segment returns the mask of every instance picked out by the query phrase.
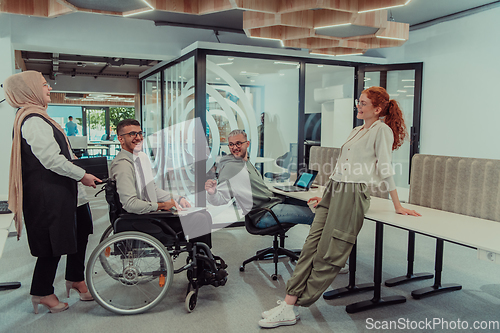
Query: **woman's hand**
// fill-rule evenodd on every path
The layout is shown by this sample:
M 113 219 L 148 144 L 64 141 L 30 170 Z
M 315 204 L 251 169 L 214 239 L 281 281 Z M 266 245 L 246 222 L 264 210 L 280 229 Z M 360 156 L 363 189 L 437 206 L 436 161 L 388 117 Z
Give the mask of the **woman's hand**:
M 310 198 L 307 202 L 309 204 L 311 202 L 317 201 L 316 202 L 313 206 L 313 208 L 316 208 L 318 204 L 321 200 L 323 198 L 319 197 L 314 197 Z
M 396 209 L 396 213 L 404 215 L 421 216 L 423 216 L 422 215 L 414 210 L 412 210 L 405 208 L 401 206 Z
M 81 180 L 80 181 L 83 185 L 91 187 L 96 188 L 96 186 L 95 182 L 102 183 L 102 180 L 91 174 L 85 173 L 85 174 Z

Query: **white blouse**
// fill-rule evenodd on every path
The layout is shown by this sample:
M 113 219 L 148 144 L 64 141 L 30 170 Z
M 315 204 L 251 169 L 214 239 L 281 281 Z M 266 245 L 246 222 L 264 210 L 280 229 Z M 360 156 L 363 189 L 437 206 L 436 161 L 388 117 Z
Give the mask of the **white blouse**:
M 22 136 L 31 148 L 32 152 L 44 167 L 60 175 L 71 178 L 77 181 L 81 180 L 85 174 L 85 170 L 75 165 L 66 159 L 61 153 L 59 145 L 55 140 L 52 127 L 39 117 L 31 117 L 25 121 L 21 129 Z M 78 202 L 77 207 L 88 202 L 84 185 L 78 182 Z
M 394 140 L 393 132 L 390 127 L 378 119 L 367 129 L 362 129 L 363 126 L 359 126 L 353 129 L 346 142 L 341 148 L 341 151 L 334 170 L 330 178 L 338 182 L 361 183 L 383 188 L 388 188 L 389 192 L 397 188 L 396 187 L 393 177 L 395 173 L 392 164 L 392 147 Z M 386 186 L 382 186 L 384 182 Z

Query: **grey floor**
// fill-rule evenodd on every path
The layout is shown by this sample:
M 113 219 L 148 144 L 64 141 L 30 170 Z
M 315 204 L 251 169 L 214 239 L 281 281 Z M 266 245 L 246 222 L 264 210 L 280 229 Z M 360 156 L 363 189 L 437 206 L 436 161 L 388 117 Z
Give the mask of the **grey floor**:
M 279 266 L 281 276 L 278 281 L 272 281 L 273 265 L 269 260 L 248 264 L 245 272 L 239 272 L 240 263 L 257 250 L 271 244 L 271 237 L 250 236 L 243 227 L 218 230 L 213 235 L 213 252 L 223 257 L 229 265 L 229 279 L 226 286 L 217 288 L 206 286 L 200 289 L 198 304 L 194 312 L 188 314 L 183 306 L 187 281 L 184 273 L 176 275 L 169 293 L 158 306 L 146 313 L 130 316 L 117 315 L 106 310 L 94 302 L 80 302 L 75 293 L 68 301 L 64 297 L 64 258 L 61 262 L 55 282 L 56 295 L 70 304 L 69 310 L 58 314 L 51 314 L 43 307 L 39 315 L 34 315 L 28 293 L 35 258 L 31 257 L 25 235 L 17 242 L 15 237 L 9 238 L 0 261 L 0 281 L 21 281 L 21 289 L 0 292 L 0 332 L 104 332 L 109 333 L 144 332 L 255 332 L 260 330 L 257 324 L 261 312 L 274 306 L 277 300 L 284 298 L 285 284 L 295 266 L 284 258 Z M 294 326 L 276 328 L 276 332 L 385 332 L 391 330 L 386 328 L 375 329 L 372 325 L 397 324 L 423 325 L 427 321 L 447 321 L 449 326 L 436 325 L 406 330 L 425 332 L 464 331 L 452 327 L 459 321 L 468 323 L 468 331 L 499 331 L 499 329 L 470 330 L 476 320 L 485 327 L 492 321 L 500 322 L 500 265 L 478 260 L 475 250 L 447 243 L 445 249 L 443 283 L 462 283 L 463 290 L 418 300 L 411 299 L 410 294 L 412 290 L 431 285 L 433 280 L 422 281 L 391 288 L 383 287 L 382 296 L 401 295 L 407 298 L 406 303 L 354 314 L 347 314 L 344 307 L 350 303 L 371 298 L 370 292 L 346 298 L 328 301 L 321 299 L 309 308 L 301 308 L 301 320 Z M 406 273 L 406 231 L 385 227 L 384 239 L 384 280 Z M 371 282 L 373 274 L 374 223 L 366 220 L 358 240 L 358 283 Z M 416 271 L 433 272 L 435 240 L 417 235 Z M 91 201 L 94 218 L 95 231 L 90 240 L 88 254 L 95 248 L 102 233 L 109 223 L 107 216 L 107 206 L 102 196 Z M 300 248 L 308 232 L 308 226 L 297 226 L 290 230 L 286 245 L 290 248 Z M 347 285 L 348 275 L 339 275 L 331 287 L 336 288 Z M 392 331 L 404 331 L 403 326 L 393 327 Z

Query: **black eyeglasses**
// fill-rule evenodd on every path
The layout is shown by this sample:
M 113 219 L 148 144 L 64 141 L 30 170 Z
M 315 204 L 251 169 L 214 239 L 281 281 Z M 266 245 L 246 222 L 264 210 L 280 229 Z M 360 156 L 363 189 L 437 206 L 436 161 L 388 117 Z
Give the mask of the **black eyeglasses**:
M 239 142 L 233 143 L 232 142 L 228 144 L 229 148 L 233 148 L 235 146 L 238 148 L 240 148 L 242 145 L 243 144 L 247 142 L 248 141 L 241 142 L 237 141 Z
M 119 135 L 121 136 L 125 136 L 127 135 L 131 137 L 132 138 L 138 137 L 136 136 L 139 135 L 141 137 L 143 137 L 143 131 L 139 131 L 139 132 L 132 131 L 132 132 L 121 134 Z

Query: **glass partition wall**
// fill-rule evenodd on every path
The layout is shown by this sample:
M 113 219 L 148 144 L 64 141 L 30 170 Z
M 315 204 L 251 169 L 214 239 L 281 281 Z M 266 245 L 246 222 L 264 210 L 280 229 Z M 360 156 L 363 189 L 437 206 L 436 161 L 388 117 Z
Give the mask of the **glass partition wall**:
M 299 170 L 307 166 L 308 149 L 313 145 L 340 148 L 357 121 L 354 101 L 365 86 L 358 81 L 358 76 L 366 85 L 381 85 L 380 73 L 375 70 L 359 71 L 367 67 L 357 63 L 273 55 L 256 54 L 202 49 L 197 49 L 170 63 L 161 64 L 141 76 L 142 100 L 141 118 L 145 137 L 144 150 L 150 157 L 155 172 L 157 184 L 177 195 L 186 196 L 198 206 L 205 206 L 204 184 L 207 178 L 215 177 L 216 163 L 223 155 L 230 154 L 228 146 L 228 134 L 235 129 L 244 129 L 250 142 L 249 157 L 267 180 L 286 180 L 294 177 Z M 402 172 L 407 174 L 409 157 L 404 160 Z M 415 111 L 401 100 L 404 109 L 415 115 Z M 392 72 L 386 83 L 391 90 Z M 404 146 L 397 154 L 407 154 L 407 150 Z M 398 178 L 398 187 L 404 178 Z M 400 160 L 399 155 L 394 158 Z
M 304 161 L 308 166 L 309 158 L 309 151 L 312 146 L 317 146 L 339 148 L 345 141 L 352 130 L 353 120 L 355 109 L 354 105 L 355 71 L 355 67 L 337 66 L 318 64 L 305 64 L 305 109 L 304 132 Z M 333 172 L 334 165 L 322 166 L 329 172 Z
M 298 101 L 299 97 L 298 85 L 299 81 L 299 62 L 273 60 L 230 56 L 207 55 L 206 63 L 207 123 L 208 140 L 212 157 L 216 160 L 223 155 L 230 153 L 227 143 L 228 135 L 233 129 L 243 129 L 247 133 L 247 137 L 250 142 L 249 155 L 250 161 L 258 167 L 263 175 L 269 176 L 288 173 L 292 170 L 296 171 L 297 165 L 284 164 L 286 157 L 297 156 Z

